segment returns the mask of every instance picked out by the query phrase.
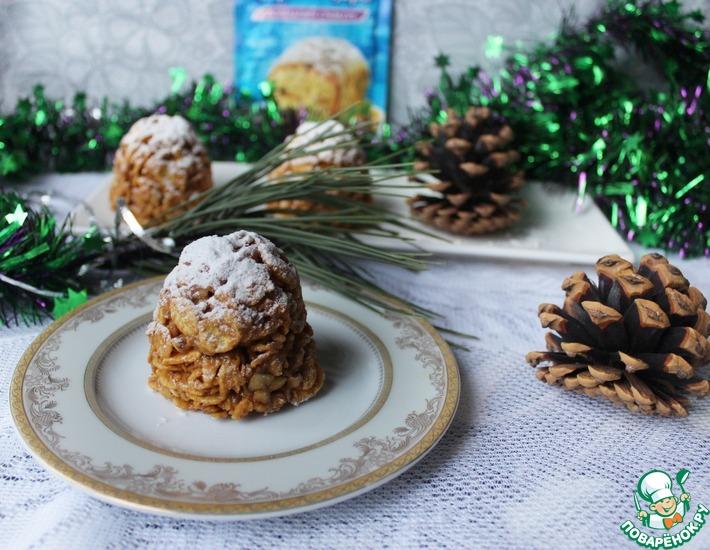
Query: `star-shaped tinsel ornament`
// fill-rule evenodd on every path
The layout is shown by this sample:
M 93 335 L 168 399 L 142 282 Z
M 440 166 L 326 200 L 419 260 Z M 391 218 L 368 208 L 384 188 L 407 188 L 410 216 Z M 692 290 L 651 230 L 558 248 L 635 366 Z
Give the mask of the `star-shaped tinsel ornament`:
M 18 203 L 12 213 L 6 215 L 5 219 L 8 224 L 16 223 L 21 227 L 29 214 L 23 209 L 22 205 Z
M 2 154 L 0 157 L 0 175 L 5 175 L 10 174 L 17 170 L 18 164 L 16 159 L 14 155 L 10 154 Z M 2 122 L 1 118 L 0 122 Z
M 485 56 L 490 59 L 496 59 L 500 57 L 502 53 L 504 45 L 504 40 L 502 36 L 496 35 L 489 35 L 486 40 L 485 47 Z
M 444 68 L 450 65 L 450 60 L 449 56 L 443 53 L 439 53 L 435 58 L 435 63 L 437 67 Z
M 65 296 L 55 298 L 52 313 L 53 316 L 56 320 L 88 300 L 87 290 L 75 291 L 69 287 Z

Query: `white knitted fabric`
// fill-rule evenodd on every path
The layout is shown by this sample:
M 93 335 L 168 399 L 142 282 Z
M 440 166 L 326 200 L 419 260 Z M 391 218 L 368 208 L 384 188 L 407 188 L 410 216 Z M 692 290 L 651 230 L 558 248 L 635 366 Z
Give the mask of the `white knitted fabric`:
M 445 315 L 444 326 L 478 335 L 478 340 L 467 342 L 470 351 L 456 351 L 462 378 L 461 404 L 451 428 L 436 448 L 409 472 L 368 494 L 321 510 L 277 519 L 224 523 L 173 520 L 124 510 L 95 500 L 44 470 L 24 449 L 12 426 L 6 397 L 13 367 L 39 329 L 0 329 L 0 537 L 1 548 L 220 548 L 471 548 L 548 548 L 635 547 L 619 530 L 620 523 L 635 516 L 632 495 L 639 476 L 655 467 L 673 473 L 684 467 L 692 472 L 685 487 L 695 504 L 710 504 L 710 401 L 696 401 L 687 419 L 666 419 L 634 415 L 603 402 L 551 388 L 535 379 L 533 369 L 525 364 L 524 353 L 545 346 L 535 311 L 540 302 L 562 303 L 561 280 L 579 267 L 499 262 L 444 260 L 427 272 L 418 275 L 381 267 L 374 268 L 379 282 L 400 295 Z M 710 263 L 706 260 L 674 261 L 696 286 L 710 295 Z M 688 548 L 710 548 L 710 526 L 691 541 Z

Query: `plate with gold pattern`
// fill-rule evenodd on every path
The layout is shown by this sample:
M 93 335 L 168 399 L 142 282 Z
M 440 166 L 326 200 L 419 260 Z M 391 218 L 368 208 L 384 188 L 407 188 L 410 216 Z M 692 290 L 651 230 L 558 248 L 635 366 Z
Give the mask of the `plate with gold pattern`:
M 313 329 L 318 361 L 325 372 L 325 382 L 318 395 L 296 407 L 289 405 L 270 415 L 251 415 L 241 420 L 221 419 L 199 412 L 183 410 L 147 386 L 149 342 L 145 335 L 164 279 L 153 278 L 104 294 L 53 323 L 30 346 L 15 371 L 11 387 L 11 409 L 16 426 L 29 451 L 49 469 L 101 500 L 136 510 L 179 517 L 232 520 L 290 514 L 333 504 L 373 489 L 407 470 L 433 448 L 451 423 L 458 402 L 460 383 L 456 360 L 440 335 L 424 320 L 393 314 L 380 315 L 331 291 L 304 283 L 303 293 L 310 325 Z

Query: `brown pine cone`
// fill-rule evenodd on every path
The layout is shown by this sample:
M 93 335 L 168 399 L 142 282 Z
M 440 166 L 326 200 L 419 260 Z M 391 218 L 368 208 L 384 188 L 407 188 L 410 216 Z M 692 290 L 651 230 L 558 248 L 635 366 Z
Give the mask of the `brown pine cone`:
M 688 394 L 703 397 L 710 393 L 710 382 L 698 375 L 698 368 L 710 362 L 710 315 L 706 312 L 707 300 L 697 288 L 691 286 L 681 272 L 660 254 L 648 254 L 642 258 L 638 270 L 629 262 L 615 255 L 606 256 L 597 261 L 598 285 L 593 284 L 583 272 L 574 273 L 563 282 L 566 299 L 562 308 L 552 304 L 542 304 L 539 308 L 539 316 L 542 326 L 554 330 L 545 336 L 548 352 L 529 352 L 525 358 L 533 366 L 539 366 L 536 376 L 547 383 L 592 396 L 605 398 L 625 406 L 631 411 L 666 416 L 686 416 L 689 403 Z
M 468 236 L 493 232 L 509 227 L 520 219 L 523 202 L 515 193 L 524 183 L 523 173 L 513 168 L 520 158 L 519 152 L 509 148 L 514 136 L 511 129 L 502 118 L 485 107 L 470 107 L 463 118 L 450 109 L 445 124 L 431 124 L 429 129 L 433 140 L 417 143 L 417 154 L 420 160 L 414 166 L 420 170 L 432 170 L 439 181 L 426 185 L 438 195 L 417 195 L 407 200 L 413 216 L 428 224 L 452 233 Z

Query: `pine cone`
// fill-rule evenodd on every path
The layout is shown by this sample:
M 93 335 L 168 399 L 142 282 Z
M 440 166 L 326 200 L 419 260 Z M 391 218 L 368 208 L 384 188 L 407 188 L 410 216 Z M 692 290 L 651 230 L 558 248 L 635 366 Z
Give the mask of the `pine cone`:
M 710 391 L 710 381 L 697 375 L 697 369 L 710 361 L 710 315 L 706 312 L 707 300 L 697 288 L 691 286 L 681 272 L 660 254 L 648 254 L 642 258 L 638 270 L 629 262 L 615 255 L 606 256 L 597 261 L 598 285 L 594 284 L 580 271 L 564 280 L 562 289 L 567 293 L 563 309 L 550 303 L 539 306 L 539 318 L 543 327 L 553 329 L 545 336 L 548 352 L 531 352 L 525 357 L 532 366 L 545 365 L 537 369 L 536 376 L 547 383 L 592 396 L 602 397 L 626 406 L 630 411 L 667 416 L 686 416 L 689 403 L 687 395 L 706 396 Z
M 503 119 L 485 107 L 470 107 L 463 118 L 449 109 L 446 123 L 441 125 L 433 123 L 429 128 L 433 140 L 416 144 L 419 160 L 414 167 L 421 170 L 432 170 L 439 181 L 426 185 L 439 196 L 417 195 L 408 200 L 413 216 L 428 224 L 452 233 L 463 235 L 472 235 L 488 233 L 506 228 L 518 221 L 523 201 L 515 196 L 514 192 L 521 188 L 524 182 L 523 173 L 512 168 L 519 160 L 520 156 L 517 151 L 508 148 L 513 139 L 513 132 Z

